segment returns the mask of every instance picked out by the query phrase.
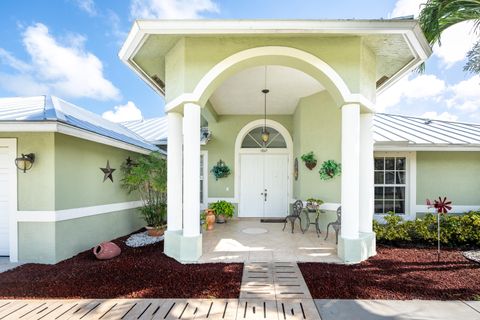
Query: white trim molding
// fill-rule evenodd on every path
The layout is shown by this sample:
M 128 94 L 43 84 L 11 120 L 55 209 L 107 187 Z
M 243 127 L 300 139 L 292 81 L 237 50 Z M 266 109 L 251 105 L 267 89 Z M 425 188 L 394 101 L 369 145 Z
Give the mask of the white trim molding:
M 142 201 L 134 201 L 110 204 L 85 207 L 51 211 L 17 211 L 17 222 L 55 222 L 81 218 L 102 214 L 115 212 L 137 208 L 142 206 Z
M 480 209 L 480 205 L 452 205 L 452 210 L 448 213 L 465 213 L 471 211 L 479 211 Z M 426 205 L 416 205 L 415 208 L 416 213 L 435 213 L 434 209 L 430 208 Z
M 251 66 L 250 60 L 257 59 L 263 63 L 265 57 L 286 57 L 307 64 L 313 72 L 310 75 L 318 80 L 325 85 L 325 82 L 331 84 L 331 95 L 336 99 L 339 106 L 349 103 L 357 103 L 366 108 L 371 112 L 374 107 L 374 103 L 364 96 L 358 93 L 352 94 L 350 90 L 339 74 L 325 62 L 316 56 L 312 54 L 302 50 L 290 47 L 280 46 L 263 46 L 244 50 L 233 54 L 218 63 L 206 73 L 198 83 L 192 93 L 183 93 L 165 105 L 165 113 L 174 110 L 189 102 L 202 104 L 208 99 L 213 87 L 218 79 L 225 76 L 229 71 L 234 72 L 238 72 L 238 65 L 244 63 L 248 62 L 248 66 Z
M 9 204 L 8 212 L 9 218 L 8 226 L 9 238 L 9 254 L 10 262 L 18 262 L 18 227 L 16 214 L 17 210 L 17 175 L 18 171 L 15 165 L 15 159 L 17 156 L 17 142 L 16 138 L 0 138 L 0 146 L 8 148 L 8 160 L 9 166 L 7 170 L 9 174 L 9 190 L 10 190 L 8 202 Z

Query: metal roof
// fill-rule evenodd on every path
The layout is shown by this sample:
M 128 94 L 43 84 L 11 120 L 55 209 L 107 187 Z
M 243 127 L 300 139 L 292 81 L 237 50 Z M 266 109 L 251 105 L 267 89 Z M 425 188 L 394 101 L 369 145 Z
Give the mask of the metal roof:
M 452 146 L 480 146 L 480 124 L 472 124 L 459 122 L 439 120 L 391 114 L 377 113 L 374 117 L 373 127 L 374 133 L 374 139 L 376 146 L 390 146 L 394 148 L 401 146 L 411 147 L 414 146 L 420 147 L 439 146 L 445 147 Z M 157 118 L 128 122 L 123 124 L 129 129 L 133 131 L 151 143 L 158 144 L 165 144 L 167 140 L 167 121 L 166 117 L 159 117 Z
M 162 144 L 166 144 L 168 132 L 167 125 L 167 116 L 154 118 L 132 121 L 122 123 L 125 127 L 131 130 L 144 139 L 149 142 L 158 145 Z
M 0 123 L 5 122 L 19 121 L 24 122 L 35 122 L 56 121 L 62 123 L 103 136 L 148 150 L 157 152 L 158 148 L 154 145 L 149 143 L 140 136 L 129 130 L 120 124 L 109 121 L 100 116 L 54 96 L 36 96 L 33 97 L 0 98 Z
M 409 116 L 377 113 L 374 118 L 374 139 L 376 144 L 402 144 L 422 146 L 480 146 L 480 124 L 476 124 L 459 122 L 429 119 Z

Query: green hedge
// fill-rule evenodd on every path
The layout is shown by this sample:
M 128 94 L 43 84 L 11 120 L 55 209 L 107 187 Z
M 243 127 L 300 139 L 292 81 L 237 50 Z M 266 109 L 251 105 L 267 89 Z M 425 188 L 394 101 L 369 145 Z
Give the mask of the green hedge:
M 373 228 L 376 235 L 377 242 L 387 244 L 404 243 L 427 244 L 435 244 L 437 240 L 437 226 L 436 215 L 431 214 L 427 214 L 422 218 L 418 218 L 413 221 L 404 221 L 400 216 L 390 213 L 385 216 L 385 225 L 373 220 Z M 448 246 L 480 246 L 480 211 L 473 211 L 462 215 L 445 215 L 441 216 L 441 243 Z

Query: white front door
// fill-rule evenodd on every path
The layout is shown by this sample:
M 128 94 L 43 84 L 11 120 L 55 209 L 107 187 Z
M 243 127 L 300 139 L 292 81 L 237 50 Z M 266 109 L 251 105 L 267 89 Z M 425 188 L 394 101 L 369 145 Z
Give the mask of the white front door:
M 10 204 L 11 199 L 10 198 L 10 176 L 11 176 L 10 172 L 12 164 L 10 163 L 11 159 L 10 155 L 11 151 L 7 146 L 1 144 L 0 140 L 0 256 L 9 256 L 9 226 Z
M 264 160 L 264 185 L 267 193 L 266 200 L 264 204 L 264 217 L 283 217 L 287 215 L 288 209 L 288 201 L 287 197 L 288 183 L 287 179 L 288 167 L 288 155 L 285 154 L 277 155 L 266 154 L 263 156 Z
M 288 183 L 287 179 L 288 173 L 288 154 L 241 154 L 240 159 L 241 163 L 240 174 L 241 175 L 239 217 L 283 217 L 287 215 L 288 209 Z

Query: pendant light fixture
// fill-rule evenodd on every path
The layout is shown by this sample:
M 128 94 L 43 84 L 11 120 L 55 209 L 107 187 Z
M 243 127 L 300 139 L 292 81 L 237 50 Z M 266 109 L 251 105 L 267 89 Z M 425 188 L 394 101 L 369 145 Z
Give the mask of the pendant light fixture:
M 269 133 L 267 129 L 266 123 L 266 119 L 267 95 L 269 92 L 269 90 L 265 87 L 267 87 L 266 82 L 267 84 L 267 66 L 265 66 L 265 86 L 262 92 L 264 95 L 264 125 L 261 136 L 262 140 L 265 144 L 268 142 L 270 134 Z

